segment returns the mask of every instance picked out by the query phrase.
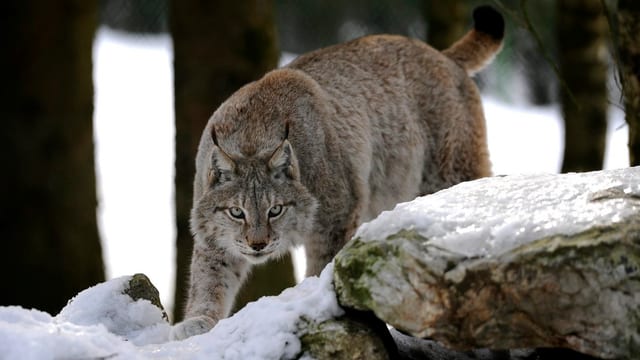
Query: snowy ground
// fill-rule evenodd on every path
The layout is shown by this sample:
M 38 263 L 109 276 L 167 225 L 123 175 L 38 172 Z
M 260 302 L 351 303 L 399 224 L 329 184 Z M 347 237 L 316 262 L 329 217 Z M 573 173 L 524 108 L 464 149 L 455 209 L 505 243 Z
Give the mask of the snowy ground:
M 56 316 L 36 310 L 29 310 L 18 307 L 0 307 L 0 358 L 44 360 L 67 359 L 214 359 L 240 360 L 251 359 L 297 359 L 301 352 L 299 334 L 302 328 L 299 320 L 303 318 L 309 321 L 321 322 L 341 315 L 343 311 L 338 305 L 332 284 L 332 268 L 330 264 L 319 277 L 308 278 L 296 287 L 288 289 L 276 297 L 265 297 L 246 306 L 232 317 L 221 321 L 208 333 L 179 341 L 168 341 L 171 328 L 162 318 L 162 312 L 147 300 L 134 301 L 122 292 L 128 286 L 129 276 L 119 277 L 82 291 Z
M 173 206 L 174 116 L 173 111 L 171 42 L 168 36 L 133 37 L 102 29 L 97 34 L 94 51 L 95 88 L 96 92 L 95 127 L 99 197 L 99 221 L 109 278 L 142 272 L 148 275 L 160 291 L 163 303 L 170 308 L 172 304 L 175 253 L 173 245 L 175 235 Z M 535 173 L 539 172 L 554 173 L 559 171 L 563 144 L 559 108 L 512 107 L 491 99 L 485 99 L 485 111 L 488 124 L 489 144 L 495 174 Z M 605 164 L 608 169 L 628 166 L 628 156 L 626 151 L 627 131 L 621 110 L 612 107 Z

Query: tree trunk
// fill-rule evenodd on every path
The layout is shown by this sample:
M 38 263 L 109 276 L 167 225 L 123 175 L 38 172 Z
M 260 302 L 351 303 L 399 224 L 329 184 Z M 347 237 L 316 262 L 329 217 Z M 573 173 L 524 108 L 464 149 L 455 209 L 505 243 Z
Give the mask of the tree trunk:
M 465 0 L 452 0 L 446 1 L 426 0 L 425 7 L 426 18 L 428 27 L 427 36 L 427 43 L 440 51 L 447 48 L 464 35 L 467 29 L 467 25 L 470 24 L 468 7 Z
M 618 0 L 617 23 L 617 47 L 619 59 L 619 71 L 623 86 L 624 101 L 625 107 L 625 118 L 629 128 L 629 157 L 631 166 L 636 166 L 640 165 L 640 36 L 640 2 L 636 0 Z
M 104 280 L 104 269 L 96 217 L 96 197 L 92 119 L 93 113 L 92 46 L 97 20 L 97 2 L 82 0 L 32 0 L 3 2 L 0 6 L 0 68 L 2 83 L 0 98 L 0 117 L 2 121 L 0 161 L 3 165 L 0 187 L 1 197 L 0 231 L 2 235 L 0 250 L 0 305 L 19 305 L 36 308 L 55 314 L 79 291 Z
M 264 73 L 277 65 L 278 55 L 274 22 L 274 7 L 271 0 L 202 1 L 186 0 L 173 0 L 170 4 L 170 27 L 173 38 L 176 127 L 176 177 L 177 263 L 174 320 L 180 320 L 186 295 L 188 273 L 192 248 L 192 239 L 189 229 L 189 216 L 192 203 L 193 178 L 195 171 L 194 161 L 200 136 L 209 117 L 222 102 L 241 86 L 260 77 Z M 289 277 L 272 274 L 267 281 L 278 291 L 291 285 Z M 287 272 L 292 273 L 291 259 L 288 259 Z
M 608 95 L 606 85 L 607 74 L 606 45 L 608 25 L 600 0 L 558 0 L 557 27 L 561 80 L 567 85 L 559 87 L 565 126 L 565 148 L 562 168 L 562 172 L 598 170 L 602 168 L 605 146 L 607 119 Z

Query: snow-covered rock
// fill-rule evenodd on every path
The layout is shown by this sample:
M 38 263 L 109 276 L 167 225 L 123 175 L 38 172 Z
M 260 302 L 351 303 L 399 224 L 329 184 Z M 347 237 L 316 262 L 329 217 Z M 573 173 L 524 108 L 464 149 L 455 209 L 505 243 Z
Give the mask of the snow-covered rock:
M 332 263 L 317 277 L 308 278 L 296 287 L 285 290 L 279 296 L 265 297 L 248 305 L 230 318 L 221 320 L 210 332 L 180 341 L 169 342 L 170 327 L 160 305 L 151 303 L 157 295 L 144 278 L 127 276 L 111 280 L 82 291 L 55 317 L 44 312 L 16 307 L 0 307 L 0 358 L 15 359 L 235 359 L 294 359 L 306 356 L 300 337 L 317 329 L 322 322 L 341 316 L 344 311 L 338 306 L 332 283 Z
M 565 347 L 603 358 L 632 357 L 640 348 L 640 167 L 626 169 L 563 175 L 528 175 L 487 178 L 462 184 L 397 206 L 359 229 L 355 237 L 336 257 L 334 277 L 340 303 L 358 309 L 373 310 L 378 317 L 397 328 L 418 337 L 430 337 L 456 349 L 484 348 L 507 349 L 530 347 Z
M 168 337 L 170 327 L 163 315 L 163 311 L 146 299 L 140 298 L 136 300 L 125 293 L 131 289 L 132 280 L 141 278 L 137 277 L 121 277 L 94 286 L 79 293 L 55 316 L 36 310 L 28 310 L 17 306 L 0 307 L 0 359 L 32 359 L 36 360 L 57 359 L 134 359 L 139 358 L 138 346 L 165 341 Z
M 56 323 L 70 323 L 81 326 L 102 326 L 110 333 L 121 336 L 125 340 L 129 341 L 136 345 L 166 342 L 170 328 L 167 317 L 158 301 L 157 291 L 145 275 L 137 274 L 133 276 L 121 277 L 96 285 L 81 292 L 72 299 L 68 303 L 55 318 Z M 141 296 L 140 292 L 146 292 L 147 297 Z

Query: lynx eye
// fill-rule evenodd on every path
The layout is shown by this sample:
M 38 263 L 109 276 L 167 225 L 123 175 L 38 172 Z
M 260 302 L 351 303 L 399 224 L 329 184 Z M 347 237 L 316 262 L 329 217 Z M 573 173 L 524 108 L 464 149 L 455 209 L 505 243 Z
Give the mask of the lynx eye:
M 230 207 L 228 210 L 229 215 L 234 218 L 239 219 L 244 219 L 245 217 L 243 210 L 238 207 Z
M 278 216 L 282 213 L 283 209 L 283 206 L 281 205 L 275 205 L 271 207 L 268 212 L 268 216 L 271 218 L 274 218 Z

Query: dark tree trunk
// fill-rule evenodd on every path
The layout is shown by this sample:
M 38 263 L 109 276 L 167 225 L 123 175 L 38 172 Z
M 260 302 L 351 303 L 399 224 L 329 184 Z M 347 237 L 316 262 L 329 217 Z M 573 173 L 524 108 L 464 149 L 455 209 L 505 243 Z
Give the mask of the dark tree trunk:
M 464 35 L 470 22 L 468 7 L 465 0 L 449 0 L 447 1 L 425 0 L 425 10 L 428 29 L 427 34 L 427 43 L 440 51 L 447 48 Z
M 617 47 L 619 59 L 619 66 L 620 78 L 622 79 L 625 109 L 625 116 L 629 129 L 629 157 L 631 166 L 636 166 L 640 165 L 640 1 L 636 0 L 618 0 L 617 23 Z
M 97 20 L 97 2 L 84 0 L 32 0 L 28 1 L 4 1 L 0 6 L 0 68 L 2 83 L 0 98 L 0 118 L 2 122 L 0 159 L 3 167 L 0 183 L 1 200 L 0 231 L 2 238 L 0 248 L 0 305 L 19 305 L 37 308 L 55 314 L 79 291 L 104 280 L 104 269 L 96 217 L 96 198 L 92 120 L 93 112 L 92 45 Z
M 268 0 L 205 1 L 183 0 L 172 0 L 170 6 L 170 27 L 173 38 L 176 127 L 176 173 L 177 263 L 174 320 L 181 319 L 186 293 L 188 273 L 192 248 L 192 237 L 189 230 L 189 215 L 192 204 L 193 177 L 195 172 L 194 161 L 200 136 L 208 119 L 218 106 L 239 87 L 255 79 L 276 66 L 279 55 L 277 49 L 273 2 Z M 293 279 L 292 275 L 286 276 L 271 274 L 268 279 L 272 288 L 280 290 L 294 284 L 287 279 Z M 287 274 L 293 273 L 290 258 L 286 267 Z
M 557 27 L 560 68 L 561 76 L 569 90 L 561 85 L 560 93 L 565 126 L 565 148 L 562 168 L 562 172 L 598 170 L 602 168 L 604 155 L 607 123 L 608 96 L 606 84 L 607 74 L 606 43 L 608 31 L 607 21 L 601 6 L 601 0 L 558 0 Z

